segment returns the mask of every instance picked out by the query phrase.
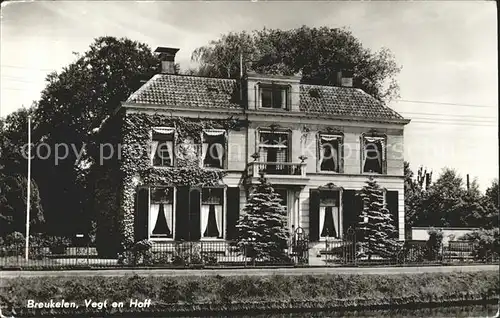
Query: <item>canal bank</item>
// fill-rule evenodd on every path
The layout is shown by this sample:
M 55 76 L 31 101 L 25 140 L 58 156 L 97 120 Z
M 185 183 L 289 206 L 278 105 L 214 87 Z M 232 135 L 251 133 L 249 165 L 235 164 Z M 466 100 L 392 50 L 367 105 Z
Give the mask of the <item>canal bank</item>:
M 498 300 L 499 280 L 497 271 L 477 272 L 425 273 L 380 275 L 354 275 L 350 274 L 245 276 L 196 276 L 156 277 L 152 276 L 112 277 L 41 277 L 11 279 L 5 287 L 1 289 L 0 296 L 2 303 L 9 302 L 17 313 L 16 317 L 45 316 L 92 316 L 129 315 L 146 317 L 172 315 L 205 316 L 227 314 L 233 315 L 281 312 L 310 312 L 325 311 L 338 312 L 362 310 L 407 309 L 422 307 L 442 307 L 447 306 L 495 304 Z M 28 308 L 26 303 L 30 300 L 45 302 L 52 300 L 77 303 L 77 308 Z M 130 305 L 130 299 L 136 299 L 135 306 Z M 106 307 L 98 304 L 106 301 Z M 113 307 L 114 303 L 123 305 Z M 149 305 L 137 306 L 138 303 Z

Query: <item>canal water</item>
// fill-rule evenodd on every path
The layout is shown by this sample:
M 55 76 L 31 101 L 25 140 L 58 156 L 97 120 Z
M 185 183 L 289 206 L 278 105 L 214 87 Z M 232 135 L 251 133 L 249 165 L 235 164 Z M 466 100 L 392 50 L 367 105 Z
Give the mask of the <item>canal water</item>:
M 282 318 L 315 317 L 378 317 L 387 318 L 392 317 L 396 318 L 433 317 L 450 317 L 465 318 L 474 317 L 490 318 L 494 317 L 498 309 L 498 304 L 488 304 L 486 305 L 479 305 L 429 308 L 407 309 L 381 310 L 340 311 L 325 311 L 305 312 L 279 313 L 274 312 L 272 313 L 247 314 L 217 315 L 190 316 L 190 317 L 223 318 L 235 317 L 242 318 L 248 318 L 252 317 L 263 318 Z M 167 313 L 156 313 L 156 317 L 176 317 Z M 133 316 L 136 317 L 147 317 L 152 318 L 153 316 L 145 314 Z M 120 316 L 123 318 L 127 318 L 127 316 Z M 96 316 L 92 318 L 101 318 Z
M 459 307 L 423 308 L 415 309 L 381 310 L 342 311 L 344 312 L 337 311 L 288 313 L 277 314 L 279 313 L 240 316 L 236 316 L 242 318 L 252 317 L 265 318 L 314 317 L 381 317 L 385 318 L 394 317 L 394 318 L 433 317 L 494 317 L 498 309 L 498 305 L 493 305 L 467 306 Z M 225 316 L 217 316 L 221 318 Z
M 498 308 L 498 304 L 489 304 L 485 305 L 475 305 L 465 306 L 443 307 L 405 309 L 383 310 L 369 310 L 347 311 L 309 311 L 282 313 L 273 312 L 269 313 L 247 314 L 215 315 L 189 316 L 189 317 L 218 318 L 231 318 L 229 317 L 248 318 L 252 317 L 261 318 L 288 318 L 311 317 L 376 317 L 387 318 L 391 317 L 398 318 L 434 317 L 473 318 L 477 317 L 486 318 L 493 318 L 497 312 Z M 108 317 L 134 318 L 137 317 L 149 318 L 158 317 L 176 317 L 176 315 L 172 315 L 168 313 L 162 313 L 158 312 L 153 315 L 146 313 L 138 313 L 133 316 L 122 315 L 118 316 L 113 315 Z M 91 318 L 100 318 L 103 316 L 91 316 Z M 53 316 L 57 318 L 62 316 Z

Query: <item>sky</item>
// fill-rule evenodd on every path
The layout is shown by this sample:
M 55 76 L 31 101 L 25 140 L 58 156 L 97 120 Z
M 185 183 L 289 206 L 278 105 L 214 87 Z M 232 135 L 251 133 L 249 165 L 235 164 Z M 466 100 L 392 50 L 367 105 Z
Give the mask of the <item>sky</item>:
M 23 106 L 28 106 L 37 99 L 45 85 L 45 76 L 52 71 L 58 71 L 76 59 L 73 52 L 84 52 L 96 37 L 107 35 L 128 38 L 146 43 L 153 49 L 159 46 L 180 47 L 176 60 L 184 69 L 193 66 L 190 57 L 193 50 L 231 31 L 256 30 L 264 28 L 292 29 L 304 25 L 312 27 L 346 27 L 368 48 L 375 51 L 387 46 L 394 54 L 397 62 L 403 68 L 397 78 L 400 86 L 400 98 L 390 103 L 390 107 L 413 121 L 405 127 L 405 157 L 415 172 L 420 165 L 434 171 L 434 181 L 444 167 L 454 168 L 463 177 L 469 173 L 471 180 L 477 178 L 482 190 L 489 186 L 494 178 L 498 178 L 498 93 L 497 10 L 495 1 L 485 1 L 315 2 L 285 1 L 219 2 L 215 1 L 189 2 L 38 1 L 34 2 L 3 2 L 1 13 L 0 116 L 5 116 Z

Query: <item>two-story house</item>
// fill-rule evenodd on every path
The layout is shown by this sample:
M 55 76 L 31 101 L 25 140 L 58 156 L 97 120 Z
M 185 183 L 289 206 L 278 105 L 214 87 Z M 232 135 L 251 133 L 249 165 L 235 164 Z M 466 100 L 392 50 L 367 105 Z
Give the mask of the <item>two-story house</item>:
M 97 186 L 96 199 L 99 216 L 98 241 L 107 246 L 128 244 L 143 239 L 155 241 L 190 240 L 214 240 L 225 241 L 234 239 L 236 223 L 246 202 L 250 187 L 257 182 L 259 173 L 263 172 L 280 196 L 288 214 L 289 231 L 300 227 L 308 234 L 312 246 L 326 239 L 340 239 L 348 227 L 357 224 L 362 207 L 360 199 L 354 194 L 365 185 L 368 176 L 373 175 L 385 190 L 385 202 L 394 219 L 400 241 L 404 238 L 403 132 L 408 120 L 360 89 L 354 88 L 348 72 L 338 71 L 338 86 L 302 85 L 300 76 L 282 76 L 248 73 L 241 79 L 210 78 L 174 74 L 174 57 L 178 49 L 160 47 L 156 50 L 162 58 L 162 70 L 124 101 L 107 123 L 107 141 L 119 150 L 112 159 L 103 161 Z M 140 151 L 129 151 L 135 147 Z

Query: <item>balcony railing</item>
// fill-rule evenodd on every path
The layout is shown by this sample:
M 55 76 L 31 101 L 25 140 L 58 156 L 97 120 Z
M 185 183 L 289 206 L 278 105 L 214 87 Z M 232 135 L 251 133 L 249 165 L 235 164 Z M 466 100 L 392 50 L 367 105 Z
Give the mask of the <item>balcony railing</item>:
M 249 163 L 249 175 L 254 177 L 258 177 L 261 171 L 268 175 L 291 176 L 295 176 L 306 177 L 306 162 L 299 163 L 285 162 L 258 162 L 256 161 Z

